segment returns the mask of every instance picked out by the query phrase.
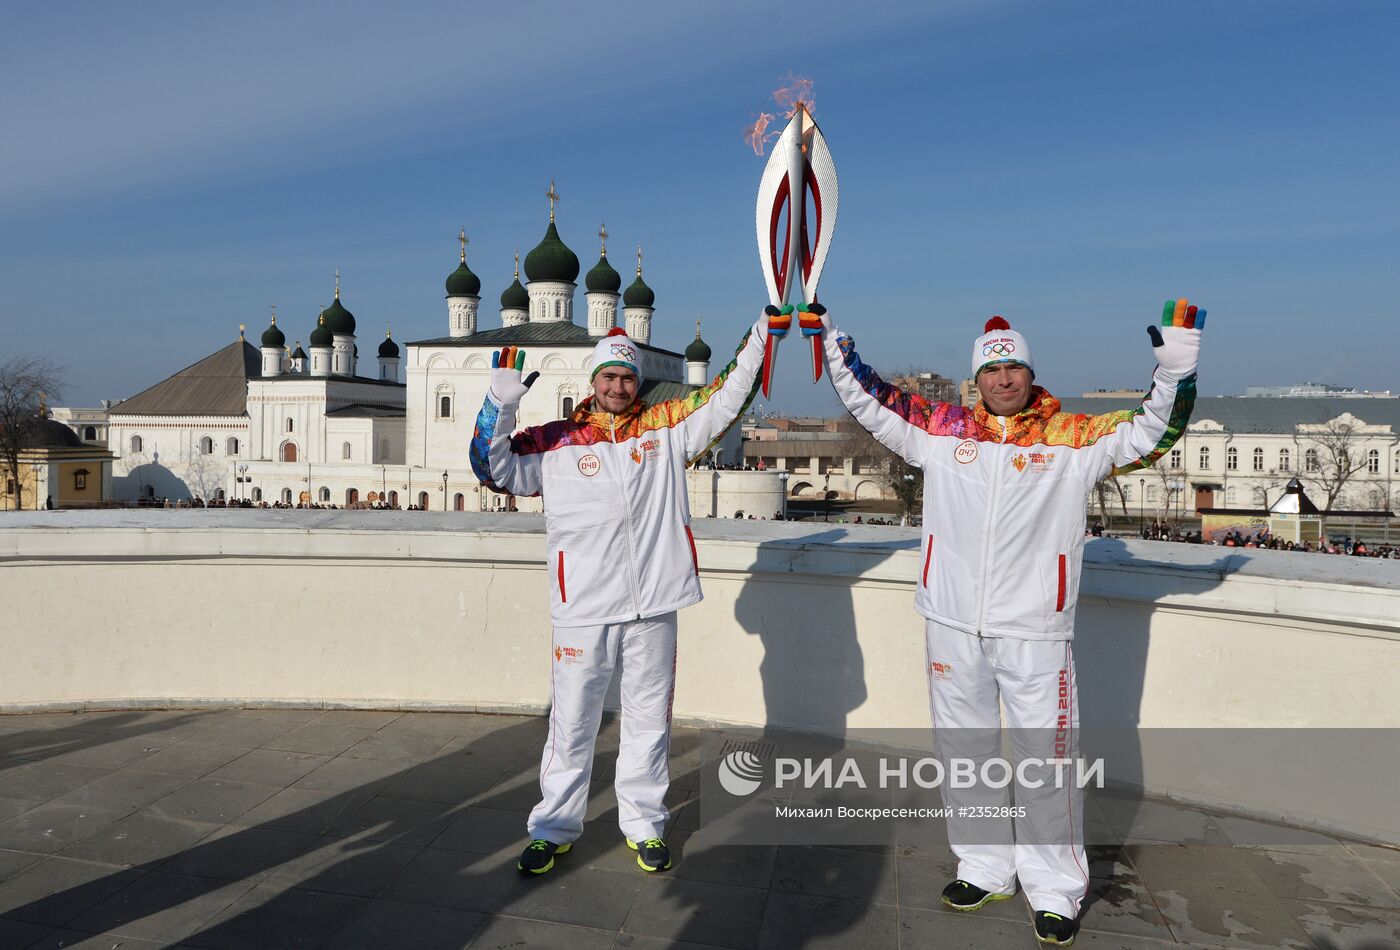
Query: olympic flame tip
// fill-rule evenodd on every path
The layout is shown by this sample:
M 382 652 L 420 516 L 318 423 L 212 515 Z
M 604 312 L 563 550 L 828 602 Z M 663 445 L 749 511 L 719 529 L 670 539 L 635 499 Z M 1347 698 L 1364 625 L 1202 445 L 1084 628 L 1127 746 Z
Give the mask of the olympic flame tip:
M 800 110 L 805 108 L 809 115 L 815 115 L 814 101 L 812 93 L 813 81 L 805 77 L 796 76 L 790 70 L 783 83 L 772 95 L 774 101 L 791 119 Z

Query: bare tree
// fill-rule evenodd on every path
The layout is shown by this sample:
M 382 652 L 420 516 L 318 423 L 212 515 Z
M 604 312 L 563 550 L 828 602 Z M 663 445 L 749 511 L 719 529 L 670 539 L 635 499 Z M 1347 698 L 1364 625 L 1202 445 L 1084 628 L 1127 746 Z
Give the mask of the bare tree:
M 1101 518 L 1106 529 L 1112 527 L 1112 516 L 1110 512 L 1110 498 L 1116 498 L 1126 520 L 1128 513 L 1125 492 L 1116 475 L 1110 474 L 1099 481 L 1095 486 L 1094 491 Z
M 881 444 L 863 427 L 851 420 L 843 420 L 839 430 L 846 436 L 837 443 L 843 456 L 851 460 L 853 473 L 871 474 L 884 490 L 895 496 L 905 517 L 911 519 L 920 511 L 923 487 L 923 472 Z
M 1321 424 L 1300 426 L 1299 439 L 1302 456 L 1298 474 L 1303 483 L 1324 501 L 1322 511 L 1330 512 L 1341 497 L 1352 476 L 1363 470 L 1367 463 L 1359 435 L 1345 416 Z
M 20 456 L 36 435 L 39 425 L 41 407 L 46 396 L 59 395 L 62 388 L 61 370 L 45 358 L 20 356 L 0 362 L 0 463 L 15 486 L 13 505 L 17 511 L 21 503 Z

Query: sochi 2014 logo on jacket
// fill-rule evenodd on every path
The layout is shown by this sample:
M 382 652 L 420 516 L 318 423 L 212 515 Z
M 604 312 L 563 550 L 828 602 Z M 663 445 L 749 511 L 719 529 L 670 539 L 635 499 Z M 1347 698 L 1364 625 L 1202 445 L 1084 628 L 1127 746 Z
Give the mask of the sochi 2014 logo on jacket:
M 1011 459 L 1011 463 L 1018 472 L 1022 472 L 1029 468 L 1033 474 L 1039 474 L 1052 470 L 1055 454 L 1044 452 L 1027 452 L 1017 454 Z

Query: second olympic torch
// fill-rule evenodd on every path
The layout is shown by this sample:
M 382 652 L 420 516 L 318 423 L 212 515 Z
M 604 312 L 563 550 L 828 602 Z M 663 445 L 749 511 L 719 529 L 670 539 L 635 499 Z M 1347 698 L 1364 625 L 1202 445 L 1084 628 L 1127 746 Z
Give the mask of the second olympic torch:
M 816 289 L 829 249 L 836 222 L 839 193 L 834 163 L 822 133 L 806 107 L 799 101 L 771 153 L 759 187 L 756 214 L 756 236 L 771 305 L 781 309 L 780 315 L 770 317 L 761 386 L 765 397 L 769 395 L 776 355 L 776 340 L 787 334 L 795 308 L 802 334 L 811 340 L 814 381 L 820 379 L 823 360 L 820 319 L 806 312 L 805 305 L 817 302 Z

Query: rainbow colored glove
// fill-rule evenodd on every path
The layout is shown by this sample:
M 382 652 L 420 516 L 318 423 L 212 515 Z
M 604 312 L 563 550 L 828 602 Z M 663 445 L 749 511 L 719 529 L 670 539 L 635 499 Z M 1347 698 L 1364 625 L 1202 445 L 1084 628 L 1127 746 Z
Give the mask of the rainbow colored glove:
M 1152 341 L 1158 365 L 1166 372 L 1179 377 L 1190 375 L 1195 372 L 1198 364 L 1201 332 L 1207 316 L 1206 310 L 1189 305 L 1186 298 L 1166 301 L 1162 312 L 1161 327 L 1148 326 L 1147 331 Z
M 771 304 L 765 307 L 767 322 L 764 343 L 764 354 L 760 377 L 761 389 L 765 397 L 770 397 L 772 381 L 776 362 L 776 349 L 779 341 L 786 336 L 791 327 L 793 307 L 789 304 L 781 307 Z
M 814 382 L 820 380 L 825 359 L 822 340 L 824 328 L 823 316 L 827 310 L 820 304 L 815 303 L 798 305 L 799 317 L 799 325 L 802 335 L 810 340 L 812 350 Z
M 525 352 L 521 349 L 508 346 L 492 354 L 492 367 L 490 377 L 490 389 L 502 406 L 520 402 L 540 375 L 538 371 L 533 372 L 526 378 L 522 380 L 522 374 L 525 364 Z

